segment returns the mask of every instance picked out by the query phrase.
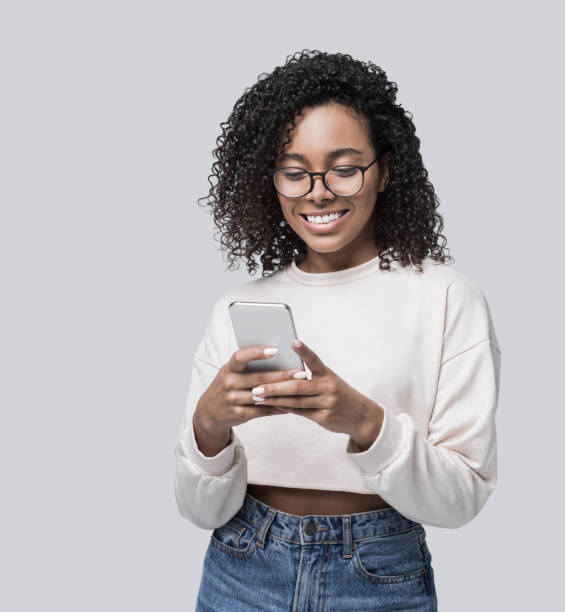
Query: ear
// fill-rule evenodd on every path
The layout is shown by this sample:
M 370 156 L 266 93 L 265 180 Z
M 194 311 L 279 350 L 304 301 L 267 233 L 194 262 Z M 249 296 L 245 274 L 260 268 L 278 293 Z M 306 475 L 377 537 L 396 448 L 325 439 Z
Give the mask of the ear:
M 380 172 L 379 181 L 378 191 L 381 192 L 386 188 L 389 182 L 390 178 L 390 165 L 391 153 L 389 150 L 383 157 L 382 162 L 379 162 L 379 168 Z

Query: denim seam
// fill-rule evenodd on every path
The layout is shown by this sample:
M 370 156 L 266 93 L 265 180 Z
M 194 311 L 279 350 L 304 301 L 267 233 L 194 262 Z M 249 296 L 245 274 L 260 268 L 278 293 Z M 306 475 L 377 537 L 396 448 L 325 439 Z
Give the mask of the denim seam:
M 322 561 L 322 566 L 320 574 L 320 578 L 318 582 L 318 591 L 317 598 L 316 612 L 323 612 L 323 609 L 325 601 L 325 584 L 327 573 L 327 567 L 329 563 L 330 554 L 328 546 L 324 546 L 324 553 Z M 320 592 L 320 584 L 322 584 L 321 595 Z M 321 604 L 323 608 L 319 608 Z
M 416 530 L 416 533 L 418 540 L 421 552 L 424 559 L 424 564 L 428 565 L 427 555 L 421 540 L 419 530 Z M 425 580 L 426 590 L 433 604 L 433 597 L 431 592 L 431 588 L 429 583 L 429 579 L 428 572 L 426 572 Z
M 323 540 L 308 542 L 303 543 L 297 540 L 283 538 L 275 535 L 273 533 L 269 532 L 267 536 L 283 542 L 295 544 L 302 544 L 303 546 L 307 546 L 325 544 L 343 544 L 343 540 Z M 352 539 L 352 543 L 361 542 L 375 538 L 387 537 L 387 536 L 400 534 L 406 531 L 398 531 L 387 534 L 383 534 L 378 536 L 369 536 L 365 538 Z
M 306 551 L 301 546 L 301 552 L 299 565 L 298 572 L 298 583 L 296 588 L 295 595 L 296 601 L 300 602 L 300 594 L 302 587 L 303 574 L 304 564 L 304 560 Z
M 362 542 L 367 540 L 380 538 L 406 533 L 417 530 L 416 526 L 410 527 L 392 532 L 374 535 L 361 538 L 354 539 L 355 542 Z
M 388 537 L 389 536 L 407 532 L 418 529 L 418 525 L 414 525 L 403 529 L 387 533 L 373 535 L 362 538 L 352 538 L 352 542 L 363 541 L 372 538 Z M 274 535 L 269 527 L 268 537 L 272 537 L 278 540 L 287 542 L 300 544 L 302 542 L 296 540 L 288 539 Z M 342 543 L 344 540 L 323 540 L 315 542 L 305 542 L 305 544 L 337 543 Z M 242 514 L 242 518 L 248 522 L 257 531 L 261 527 Z
M 427 564 L 421 567 L 406 573 L 398 575 L 389 575 L 391 576 L 372 574 L 363 567 L 360 557 L 358 549 L 355 550 L 356 556 L 359 567 L 354 563 L 353 566 L 357 574 L 358 574 L 367 581 L 377 583 L 401 583 L 416 579 L 423 574 L 427 574 Z
M 253 535 L 248 545 L 243 549 L 239 549 L 239 550 L 229 546 L 218 540 L 212 535 L 212 542 L 216 548 L 225 553 L 238 558 L 250 558 L 256 552 L 257 546 L 257 542 L 256 535 Z

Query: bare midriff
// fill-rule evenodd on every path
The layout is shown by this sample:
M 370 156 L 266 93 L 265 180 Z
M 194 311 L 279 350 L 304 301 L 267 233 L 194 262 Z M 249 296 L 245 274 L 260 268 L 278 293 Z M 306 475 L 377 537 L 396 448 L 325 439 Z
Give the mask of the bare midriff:
M 334 491 L 283 487 L 267 485 L 261 485 L 248 483 L 247 492 L 258 500 L 283 512 L 298 515 L 321 515 L 350 514 L 392 507 L 377 494 L 363 494 L 341 491 Z

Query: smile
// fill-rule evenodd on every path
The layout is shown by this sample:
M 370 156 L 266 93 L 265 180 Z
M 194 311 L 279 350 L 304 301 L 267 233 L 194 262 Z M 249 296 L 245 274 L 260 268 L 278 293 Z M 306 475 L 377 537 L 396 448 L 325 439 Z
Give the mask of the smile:
M 343 219 L 349 211 L 349 209 L 338 211 L 338 212 L 329 214 L 311 215 L 300 214 L 301 218 L 303 219 L 306 226 L 313 231 L 318 232 L 322 232 L 331 230 L 340 225 Z

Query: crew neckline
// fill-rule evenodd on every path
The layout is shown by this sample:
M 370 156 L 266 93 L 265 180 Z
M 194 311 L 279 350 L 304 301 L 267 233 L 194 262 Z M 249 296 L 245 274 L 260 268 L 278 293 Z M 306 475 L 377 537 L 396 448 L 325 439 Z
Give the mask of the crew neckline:
M 372 274 L 380 270 L 379 263 L 379 254 L 363 263 L 347 268 L 340 270 L 321 273 L 316 273 L 306 272 L 297 267 L 295 258 L 287 267 L 286 271 L 289 278 L 300 283 L 313 286 L 330 285 L 356 280 Z

